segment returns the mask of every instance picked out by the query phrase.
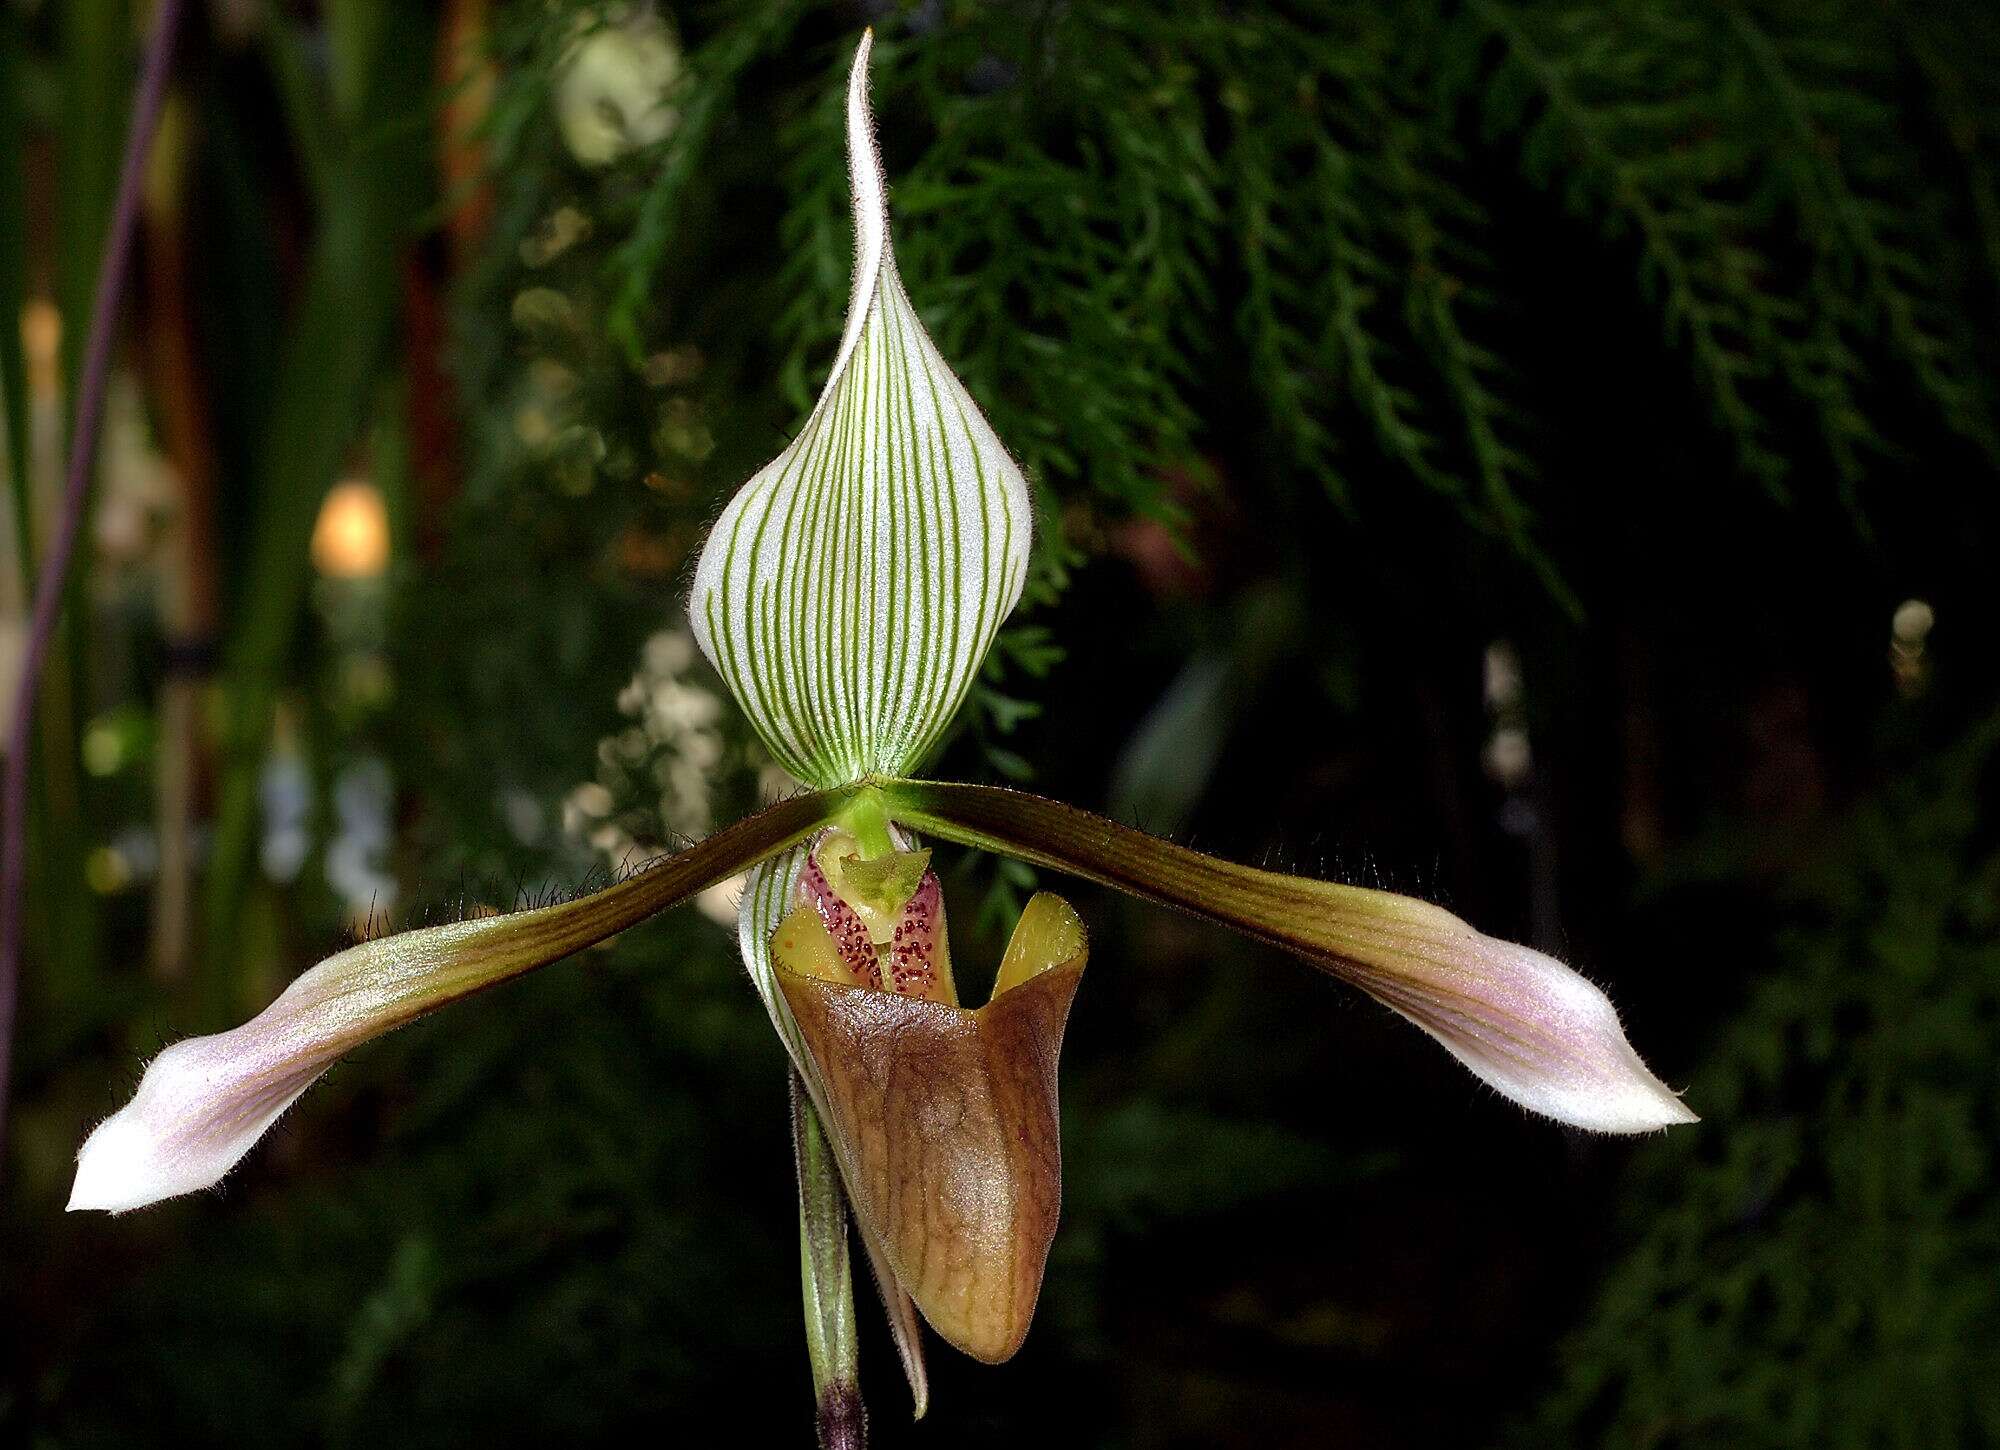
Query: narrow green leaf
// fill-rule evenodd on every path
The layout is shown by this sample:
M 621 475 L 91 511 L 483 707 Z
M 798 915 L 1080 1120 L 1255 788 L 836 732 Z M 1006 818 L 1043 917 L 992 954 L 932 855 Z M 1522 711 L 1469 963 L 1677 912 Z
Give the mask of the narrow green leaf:
M 259 32 L 269 72 L 285 114 L 290 139 L 297 152 L 299 167 L 317 203 L 323 206 L 338 204 L 333 189 L 339 123 L 309 56 L 303 27 L 280 12 L 271 12 Z

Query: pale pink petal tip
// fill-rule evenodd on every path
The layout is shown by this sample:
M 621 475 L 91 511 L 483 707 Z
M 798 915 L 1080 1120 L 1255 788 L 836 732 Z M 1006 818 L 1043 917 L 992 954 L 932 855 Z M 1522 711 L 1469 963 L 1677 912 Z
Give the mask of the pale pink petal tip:
M 1519 1105 L 1574 1126 L 1604 1133 L 1644 1133 L 1699 1120 L 1680 1098 L 1649 1070 L 1627 1040 L 1615 1009 L 1601 990 L 1567 966 L 1531 948 L 1483 936 L 1439 911 L 1424 932 L 1423 967 L 1363 984 L 1433 1036 L 1478 1077 Z
M 68 1209 L 121 1213 L 215 1185 L 330 1063 L 333 1053 L 286 1053 L 299 1045 L 280 1034 L 260 1033 L 261 1020 L 229 1032 L 173 1044 L 151 1062 L 132 1101 L 97 1127 L 80 1148 Z

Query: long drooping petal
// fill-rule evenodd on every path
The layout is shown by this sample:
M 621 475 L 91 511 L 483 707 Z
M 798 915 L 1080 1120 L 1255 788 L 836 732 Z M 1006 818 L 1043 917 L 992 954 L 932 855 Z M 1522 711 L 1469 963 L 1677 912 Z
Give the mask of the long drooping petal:
M 1518 1104 L 1575 1126 L 1613 1133 L 1645 1132 L 1696 1118 L 1648 1069 L 1627 1042 L 1615 1010 L 1601 991 L 1573 970 L 1532 949 L 1487 937 L 1439 907 L 1395 894 L 1264 871 L 1220 861 L 1064 804 L 993 787 L 898 781 L 883 787 L 891 818 L 913 829 L 1077 875 L 1221 923 L 1289 951 L 1361 988 L 1429 1033 L 1478 1077 Z
M 809 835 L 841 804 L 842 793 L 818 793 L 785 800 L 604 891 L 560 905 L 415 930 L 362 943 L 330 957 L 301 976 L 256 1018 L 230 1031 L 175 1043 L 150 1062 L 132 1102 L 97 1127 L 80 1150 L 70 1208 L 124 1211 L 216 1184 L 319 1075 L 346 1051 L 442 1006 L 572 954 L 687 898 Z
M 913 769 L 942 736 L 1025 581 L 1031 529 L 1030 496 L 1019 469 L 928 338 L 897 276 L 867 98 L 869 39 L 856 50 L 847 103 L 848 144 L 857 247 L 853 292 L 842 342 L 824 391 L 796 441 L 739 490 L 722 512 L 699 558 L 688 610 L 697 639 L 777 759 L 798 778 L 820 788 Z

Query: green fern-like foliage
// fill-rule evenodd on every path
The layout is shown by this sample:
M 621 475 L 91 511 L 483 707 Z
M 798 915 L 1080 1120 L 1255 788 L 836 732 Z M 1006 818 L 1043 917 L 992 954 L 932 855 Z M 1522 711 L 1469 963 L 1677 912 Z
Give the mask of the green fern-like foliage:
M 1931 402 L 1936 419 L 1993 453 L 1991 391 L 1982 371 L 1958 221 L 1969 198 L 1937 173 L 1920 116 L 1910 115 L 1912 57 L 1894 8 L 1869 5 L 1520 6 L 1480 3 L 1473 14 L 1498 40 L 1504 57 L 1483 96 L 1488 135 L 1518 146 L 1529 175 L 1615 243 L 1636 249 L 1642 285 L 1660 314 L 1667 341 L 1682 350 L 1745 472 L 1775 487 L 1800 463 L 1779 433 L 1781 399 L 1810 413 L 1841 486 L 1852 490 L 1888 441 L 1880 414 L 1885 368 Z
M 1869 3 L 1356 5 L 1335 0 L 1255 7 L 1192 2 L 1024 8 L 964 3 L 878 11 L 877 91 L 906 281 L 942 346 L 1045 492 L 1037 598 L 1051 600 L 1090 540 L 1057 504 L 1170 519 L 1189 479 L 1219 478 L 1342 501 L 1413 482 L 1456 500 L 1460 518 L 1560 578 L 1538 541 L 1534 438 L 1564 427 L 1560 375 L 1520 386 L 1523 367 L 1546 369 L 1528 299 L 1493 259 L 1549 219 L 1521 213 L 1520 179 L 1594 232 L 1631 275 L 1745 476 L 1777 493 L 1830 486 L 1856 507 L 1873 470 L 1922 437 L 1956 433 L 1991 465 L 1997 442 L 1985 319 L 1993 310 L 1992 102 L 1978 80 L 1991 25 Z M 722 5 L 693 17 L 681 131 L 628 163 L 646 188 L 612 254 L 611 330 L 637 354 L 656 320 L 695 300 L 714 272 L 679 265 L 731 189 L 783 182 L 768 262 L 781 286 L 768 317 L 795 417 L 832 348 L 847 290 L 848 248 L 836 78 L 857 17 L 839 8 Z M 1237 412 L 1247 391 L 1256 427 L 1219 436 L 1204 420 Z
M 1439 39 L 1437 15 L 1386 16 L 1366 7 L 1305 7 L 1299 12 L 1110 6 L 1048 12 L 966 6 L 889 25 L 877 54 L 878 109 L 891 170 L 902 271 L 941 345 L 1054 502 L 1083 495 L 1103 510 L 1174 518 L 1172 482 L 1207 475 L 1218 453 L 1240 465 L 1244 439 L 1217 437 L 1202 423 L 1248 379 L 1285 477 L 1347 501 L 1354 471 L 1378 471 L 1382 458 L 1424 484 L 1467 499 L 1467 516 L 1526 538 L 1520 486 L 1531 470 L 1509 437 L 1503 361 L 1482 326 L 1497 297 L 1478 239 L 1486 214 L 1460 183 L 1460 151 L 1413 38 Z M 784 374 L 801 412 L 839 329 L 849 257 L 835 47 L 821 47 L 824 64 L 779 140 L 788 160 L 782 255 Z M 1040 577 L 1052 593 L 1074 548 L 1051 508 Z M 639 234 L 620 261 L 643 277 L 665 256 L 673 230 Z
M 1204 489 L 1303 538 L 1386 516 L 1459 531 L 1443 555 L 1529 569 L 1571 613 L 1589 611 L 1552 520 L 1584 489 L 1629 489 L 1632 460 L 1605 459 L 1602 478 L 1545 466 L 1577 391 L 1602 389 L 1603 357 L 1556 340 L 1577 317 L 1609 317 L 1636 334 L 1602 342 L 1646 367 L 1662 420 L 1711 433 L 1744 486 L 1704 495 L 1745 508 L 1843 506 L 1860 530 L 1917 456 L 1987 481 L 1996 463 L 1991 328 L 2000 269 L 2000 206 L 1993 185 L 1992 21 L 1861 3 L 1406 3 L 1179 4 L 846 6 L 718 0 L 672 13 L 682 63 L 672 133 L 601 168 L 576 164 L 553 123 L 565 58 L 580 35 L 630 25 L 643 6 L 538 2 L 497 7 L 490 39 L 499 78 L 488 131 L 496 220 L 461 302 L 460 377 L 476 428 L 457 561 L 414 614 L 437 640 L 544 635 L 567 700 L 625 676 L 642 632 L 671 615 L 681 571 L 722 498 L 781 447 L 808 407 L 839 335 L 852 262 L 838 97 L 859 23 L 876 26 L 875 91 L 903 276 L 927 326 L 1036 484 L 1039 522 L 1029 592 L 965 710 L 955 770 L 1022 779 L 1031 767 L 1011 741 L 1061 652 L 1047 625 L 1074 574 L 1126 519 L 1179 531 Z M 551 569 L 589 560 L 628 597 L 613 618 L 529 616 L 455 582 L 496 566 L 473 540 L 535 541 Z M 508 726 L 469 767 L 467 789 L 557 766 L 558 720 L 541 761 L 519 760 L 537 730 L 497 707 Z M 471 690 L 513 699 L 497 663 L 440 701 L 458 711 Z M 1554 237 L 1591 262 L 1573 282 L 1538 256 Z M 460 599 L 484 599 L 502 615 L 468 620 Z
M 1990 1190 L 2000 1118 L 1990 1041 L 2000 1010 L 2000 855 L 1974 804 L 1992 784 L 1997 729 L 1991 728 L 1860 815 L 1846 845 L 1803 888 L 1806 924 L 1790 934 L 1779 971 L 1755 990 L 1688 1090 L 1707 1122 L 1645 1157 L 1644 1181 L 1632 1185 L 1631 1247 L 1562 1357 L 1567 1376 L 1519 1445 L 1588 1444 L 1618 1447 L 1923 1447 L 1991 1443 L 2000 1433 L 2000 1214 Z

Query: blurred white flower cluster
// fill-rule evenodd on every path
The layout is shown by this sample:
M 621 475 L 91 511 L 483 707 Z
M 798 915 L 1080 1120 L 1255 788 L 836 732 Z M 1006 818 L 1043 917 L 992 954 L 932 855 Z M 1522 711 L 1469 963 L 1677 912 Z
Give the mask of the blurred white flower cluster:
M 655 633 L 645 644 L 638 670 L 617 697 L 620 710 L 632 723 L 598 743 L 596 779 L 577 786 L 563 802 L 564 832 L 602 855 L 614 871 L 628 869 L 674 848 L 676 839 L 704 836 L 712 827 L 711 777 L 723 757 L 722 704 L 718 695 L 684 678 L 698 657 L 694 640 L 687 630 L 678 628 Z
M 566 144 L 580 164 L 604 167 L 629 151 L 667 139 L 679 122 L 679 110 L 666 99 L 684 71 L 682 54 L 670 29 L 650 7 L 615 7 L 606 16 L 583 25 L 562 66 L 555 91 L 555 109 Z

